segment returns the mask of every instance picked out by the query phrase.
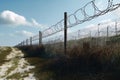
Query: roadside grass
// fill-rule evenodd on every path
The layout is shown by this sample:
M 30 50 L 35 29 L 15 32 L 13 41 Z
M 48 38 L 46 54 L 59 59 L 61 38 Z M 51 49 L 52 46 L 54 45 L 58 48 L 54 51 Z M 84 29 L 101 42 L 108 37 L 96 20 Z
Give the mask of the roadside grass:
M 29 62 L 32 67 L 32 65 L 36 67 L 35 68 L 30 70 L 32 71 L 30 72 L 34 72 L 35 76 L 38 80 L 49 80 L 53 78 L 54 74 L 53 72 L 49 70 L 47 71 L 43 71 L 43 67 L 44 68 L 46 64 L 50 63 L 52 59 L 51 60 L 46 58 L 34 57 L 26 57 L 25 59 Z
M 5 49 L 0 49 L 0 66 L 4 63 L 9 61 L 10 60 L 6 60 L 6 56 L 9 55 L 12 50 L 11 47 L 5 47 Z
M 83 47 L 79 46 L 75 46 L 70 49 L 67 49 L 67 53 L 66 55 L 67 57 L 60 58 L 54 59 L 49 63 L 45 64 L 43 68 L 43 71 L 50 71 L 54 73 L 54 80 L 116 80 L 120 79 L 120 46 L 118 45 L 114 45 L 100 46 L 91 47 L 90 48 L 89 43 L 85 43 L 84 45 L 83 43 Z
M 66 55 L 62 54 L 57 55 L 57 53 L 49 57 L 45 57 L 46 55 L 44 50 L 46 50 L 47 49 L 42 50 L 44 53 L 41 52 L 39 48 L 37 49 L 36 50 L 34 46 L 34 51 L 31 47 L 27 49 L 30 53 L 30 50 L 32 54 L 36 55 L 36 51 L 38 55 L 39 54 L 42 54 L 42 56 L 31 56 L 25 57 L 31 65 L 37 66 L 35 67 L 37 68 L 33 69 L 33 72 L 35 72 L 35 75 L 38 79 L 43 80 L 51 80 L 49 79 L 56 80 L 119 80 L 120 78 L 120 45 L 110 44 L 111 45 L 99 46 L 90 46 L 89 41 L 88 43 L 84 42 L 82 47 L 81 45 L 76 45 L 71 47 L 67 49 L 67 53 Z M 49 48 L 54 51 L 58 52 L 60 51 L 61 53 L 61 46 L 53 47 L 53 46 Z M 49 55 L 48 53 L 47 56 L 51 55 L 51 51 Z M 28 53 L 24 53 L 28 55 L 30 54 Z M 26 50 L 25 48 L 24 50 Z
M 35 57 L 42 56 L 43 57 L 45 53 L 45 51 L 44 53 L 45 49 L 43 45 L 39 45 L 41 46 L 27 46 L 19 47 L 20 51 L 21 49 L 24 54 L 24 57 Z
M 19 66 L 21 66 L 20 63 L 22 60 L 19 60 L 23 58 L 21 57 L 17 57 L 21 55 L 18 55 L 21 54 L 23 53 L 19 53 L 18 49 L 19 50 L 20 49 L 8 47 L 1 47 L 0 50 L 0 66 L 6 67 L 4 68 L 1 67 L 1 72 L 2 70 L 4 75 L 2 76 L 1 74 L 0 78 L 5 78 L 11 80 L 17 80 L 15 79 L 19 80 L 23 80 L 23 78 L 30 76 L 28 75 L 34 72 L 31 72 L 31 68 L 29 71 L 27 70 L 24 72 L 19 72 L 19 71 L 18 67 L 19 69 Z M 15 57 L 11 58 L 7 60 L 6 56 L 7 58 L 8 54 L 9 56 L 12 51 L 12 55 L 13 54 L 16 54 Z M 28 68 L 26 67 L 30 65 L 26 63 L 22 65 L 24 66 L 21 67 L 24 71 L 25 68 Z M 6 71 L 5 72 L 3 71 L 5 68 Z M 17 54 L 16 51 L 18 51 L 18 54 Z M 16 71 L 18 70 L 18 72 Z M 15 53 L 14 52 L 15 50 Z
M 7 77 L 7 79 L 16 79 L 14 78 L 19 79 L 21 78 L 21 74 L 19 73 L 15 73 L 17 74 L 14 74 L 10 76 Z
M 16 68 L 18 67 L 18 61 L 20 60 L 16 59 L 11 60 L 14 61 L 12 63 L 12 67 L 9 68 L 6 73 L 7 75 Z M 12 74 L 12 76 L 13 76 L 13 75 Z M 14 77 L 15 77 L 15 76 L 14 75 Z M 17 77 L 17 76 L 16 75 L 16 77 Z
M 34 76 L 39 80 L 49 80 L 53 78 L 54 74 L 53 72 L 49 70 L 50 71 L 43 71 L 43 69 L 47 63 L 48 64 L 51 63 L 53 59 L 49 57 L 51 56 L 50 55 L 46 53 L 45 54 L 45 49 L 43 45 L 39 46 L 26 46 L 18 48 L 19 49 L 23 51 L 21 52 L 23 52 L 25 56 L 24 57 L 28 62 L 31 66 L 35 66 L 35 67 L 33 70 L 32 68 L 30 72 L 34 72 Z

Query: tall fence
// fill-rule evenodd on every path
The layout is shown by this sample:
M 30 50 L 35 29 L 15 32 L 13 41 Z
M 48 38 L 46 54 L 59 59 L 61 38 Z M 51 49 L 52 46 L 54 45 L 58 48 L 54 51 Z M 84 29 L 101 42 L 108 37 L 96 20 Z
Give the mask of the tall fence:
M 67 36 L 68 41 L 72 41 L 75 42 L 79 40 L 81 43 L 87 41 L 92 41 L 93 39 L 93 44 L 96 45 L 94 44 L 99 45 L 97 44 L 102 45 L 106 45 L 108 41 L 112 40 L 114 38 L 115 40 L 115 36 L 117 36 L 116 39 L 119 38 L 120 32 L 120 21 L 110 21 L 112 22 L 100 23 L 98 24 L 93 26 L 87 27 L 85 27 L 81 29 L 71 33 L 68 33 Z M 51 44 L 55 43 L 64 42 L 64 36 L 63 34 L 59 34 L 59 35 L 54 36 L 50 38 L 47 38 L 44 42 L 43 40 L 44 44 Z M 75 45 L 77 44 L 73 44 L 71 45 Z
M 38 45 L 42 44 L 42 34 L 39 30 L 39 34 L 29 38 L 30 39 L 27 39 L 18 44 L 17 46 L 25 46 L 34 45 Z
M 97 24 L 97 25 L 86 27 L 83 28 L 74 32 L 68 33 L 67 36 L 67 48 L 71 48 L 75 46 L 83 46 L 84 41 L 85 42 L 89 42 L 89 43 L 91 47 L 94 46 L 104 46 L 114 44 L 119 45 L 120 43 L 120 21 L 114 20 L 116 21 L 113 21 L 102 23 Z M 62 32 L 56 35 L 49 37 L 43 38 L 42 40 L 42 33 L 40 32 L 38 33 L 40 34 L 32 37 L 29 38 L 31 39 L 26 39 L 26 40 L 19 44 L 19 46 L 37 45 L 43 44 L 46 45 L 47 52 L 48 50 L 50 53 L 50 50 L 57 47 L 57 48 L 61 49 L 61 53 L 64 53 L 64 34 Z M 52 54 L 54 52 L 53 50 Z
M 105 24 L 99 24 L 96 26 L 91 26 L 94 28 L 92 28 L 93 30 L 92 31 L 90 26 L 90 28 L 81 29 L 76 32 L 72 33 L 66 34 L 61 33 L 59 33 L 63 31 L 64 33 L 65 19 L 63 19 L 61 20 L 57 23 L 48 28 L 41 32 L 40 30 L 39 33 L 39 34 L 29 38 L 30 39 L 27 39 L 23 41 L 17 45 L 15 46 L 19 46 L 34 45 L 47 44 L 51 44 L 60 42 L 64 42 L 64 39 L 66 35 L 68 39 L 65 40 L 77 40 L 81 39 L 82 42 L 82 39 L 87 41 L 88 40 L 95 39 L 93 40 L 97 43 L 95 44 L 102 44 L 108 40 L 110 39 L 107 37 L 115 36 L 119 35 L 120 30 L 119 25 L 120 25 L 119 21 L 111 22 L 109 24 L 103 23 Z M 87 21 L 89 21 L 97 17 L 105 14 L 114 10 L 115 10 L 120 7 L 120 3 L 115 3 L 114 5 L 114 0 L 107 0 L 107 6 L 106 8 L 102 10 L 96 5 L 95 0 L 92 1 L 88 3 L 84 6 L 81 8 L 77 10 L 73 13 L 66 17 L 67 19 L 66 24 L 67 22 L 67 28 L 70 28 L 75 26 L 79 24 L 81 24 Z M 89 14 L 87 11 L 87 9 L 90 5 L 93 12 L 92 14 Z M 101 42 L 100 40 L 101 38 Z M 103 39 L 103 43 L 102 42 Z M 109 25 L 110 24 L 112 25 Z

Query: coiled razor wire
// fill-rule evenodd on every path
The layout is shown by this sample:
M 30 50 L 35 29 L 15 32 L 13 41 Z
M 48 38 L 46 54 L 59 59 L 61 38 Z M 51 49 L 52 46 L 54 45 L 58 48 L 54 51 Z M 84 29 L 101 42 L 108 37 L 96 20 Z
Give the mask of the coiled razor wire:
M 84 6 L 81 8 L 77 10 L 72 14 L 68 16 L 68 28 L 75 26 L 79 24 L 81 24 L 85 22 L 93 19 L 99 16 L 103 15 L 116 9 L 120 7 L 120 3 L 114 4 L 113 5 L 113 0 L 108 0 L 107 8 L 103 10 L 100 10 L 100 7 L 99 9 L 95 3 L 95 0 L 94 0 L 88 3 Z M 45 29 L 42 33 L 42 38 L 44 38 L 50 36 L 59 32 L 63 30 L 64 30 L 64 19 L 61 20 L 57 23 L 54 25 L 53 25 L 47 29 Z M 93 10 L 94 13 L 91 15 L 87 12 L 87 7 L 90 6 L 91 6 Z M 79 15 L 82 15 L 83 17 L 84 18 L 80 18 Z

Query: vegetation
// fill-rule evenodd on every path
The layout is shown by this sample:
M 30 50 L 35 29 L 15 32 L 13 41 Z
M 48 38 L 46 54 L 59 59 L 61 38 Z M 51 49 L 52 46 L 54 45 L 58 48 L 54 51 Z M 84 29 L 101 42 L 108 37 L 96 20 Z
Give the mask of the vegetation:
M 19 47 L 19 49 L 21 49 L 24 53 L 25 56 L 23 57 L 35 57 L 42 56 L 46 53 L 45 52 L 44 53 L 45 49 L 43 45 L 39 46 L 27 46 Z
M 19 48 L 22 49 L 27 55 L 27 57 L 26 58 L 30 64 L 36 66 L 36 68 L 32 70 L 35 72 L 35 75 L 38 79 L 43 80 L 82 80 L 119 80 L 120 78 L 120 48 L 119 41 L 112 43 L 114 41 L 112 36 L 111 38 L 110 36 L 109 43 L 110 44 L 100 45 L 91 45 L 91 42 L 87 41 L 85 42 L 83 41 L 81 46 L 81 42 L 79 40 L 75 42 L 74 39 L 73 41 L 68 41 L 67 55 L 63 54 L 63 47 L 62 42 L 53 44 L 49 44 L 42 46 L 44 45 L 38 46 L 30 46 Z M 74 42 L 77 44 L 73 45 L 72 45 Z M 93 40 L 95 40 L 94 37 Z M 94 44 L 93 41 L 92 44 Z M 31 55 L 30 57 L 29 54 Z M 35 54 L 33 55 L 30 54 Z
M 55 76 L 55 80 L 86 80 L 86 79 L 90 80 L 94 80 L 95 77 L 95 80 L 118 80 L 120 77 L 119 78 L 120 70 L 120 46 L 114 45 L 114 47 L 111 45 L 109 45 L 101 47 L 91 47 L 90 48 L 89 43 L 83 43 L 83 47 L 79 46 L 75 46 L 72 48 L 67 50 L 67 57 L 65 58 L 61 58 L 57 59 L 46 65 L 45 64 L 44 70 L 48 70 L 52 71 L 56 74 Z
M 1 56 L 0 57 L 0 66 L 4 63 L 8 61 L 6 60 L 5 60 L 7 55 L 11 53 L 10 52 L 13 50 L 9 47 L 4 48 L 6 49 L 1 48 L 0 51 L 0 55 L 3 55 Z

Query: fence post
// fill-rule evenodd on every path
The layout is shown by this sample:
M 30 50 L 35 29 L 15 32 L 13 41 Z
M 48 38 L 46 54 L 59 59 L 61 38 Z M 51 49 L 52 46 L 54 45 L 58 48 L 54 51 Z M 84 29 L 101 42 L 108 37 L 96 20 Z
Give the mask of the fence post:
M 42 41 L 42 33 L 43 32 L 39 31 L 39 47 L 41 45 Z
M 108 40 L 109 36 L 109 26 L 107 26 L 107 34 L 106 45 L 110 44 L 109 43 L 109 38 Z
M 23 46 L 23 42 L 21 42 L 21 46 Z
M 98 36 L 96 40 L 97 47 L 98 45 L 99 47 L 99 41 L 100 33 L 100 29 L 99 28 L 100 24 L 98 24 Z
M 21 46 L 21 43 L 20 43 L 16 46 L 19 47 Z
M 23 47 L 25 44 L 23 40 L 23 42 Z
M 100 24 L 98 24 L 98 39 L 100 36 L 100 29 L 99 28 Z
M 108 41 L 109 33 L 109 26 L 107 26 L 107 39 Z
M 78 39 L 80 39 L 80 32 L 82 31 L 78 30 Z
M 23 42 L 21 42 L 21 46 L 23 46 Z
M 115 29 L 116 37 L 118 35 L 117 28 L 117 22 L 115 22 Z
M 64 12 L 64 54 L 68 53 L 67 52 L 67 12 Z
M 92 37 L 91 32 L 90 30 L 90 34 L 89 32 L 90 36 L 90 39 Z
M 32 46 L 32 37 L 30 37 L 30 46 Z
M 28 39 L 26 39 L 26 46 L 28 46 Z
M 22 46 L 22 42 L 21 41 L 20 46 Z

